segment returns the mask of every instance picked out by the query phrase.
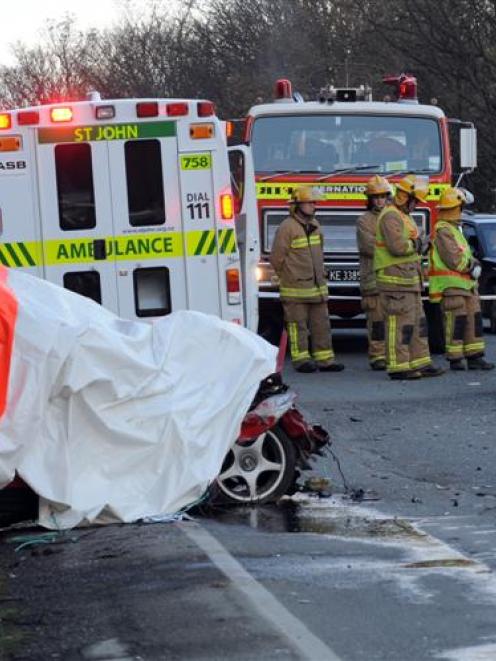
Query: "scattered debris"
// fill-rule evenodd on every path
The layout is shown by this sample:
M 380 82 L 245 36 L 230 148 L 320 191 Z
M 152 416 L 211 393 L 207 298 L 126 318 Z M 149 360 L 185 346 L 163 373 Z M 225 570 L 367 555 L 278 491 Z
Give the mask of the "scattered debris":
M 477 562 L 464 558 L 449 558 L 445 559 L 428 560 L 410 563 L 402 565 L 405 568 L 432 568 L 455 567 L 468 567 L 475 566 Z

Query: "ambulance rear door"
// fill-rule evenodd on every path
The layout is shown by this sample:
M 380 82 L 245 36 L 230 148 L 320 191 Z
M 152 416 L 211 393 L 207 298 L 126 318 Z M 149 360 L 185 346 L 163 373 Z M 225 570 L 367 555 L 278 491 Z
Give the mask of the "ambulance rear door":
M 137 137 L 124 140 L 113 140 L 108 142 L 109 159 L 115 238 L 108 248 L 116 262 L 117 286 L 121 316 L 128 318 L 142 318 L 159 317 L 181 309 L 195 308 L 188 299 L 186 288 L 185 259 L 185 238 L 182 233 L 177 152 L 176 121 L 148 121 L 137 124 Z
M 108 164 L 108 147 L 105 141 L 79 141 L 77 130 L 62 127 L 39 128 L 37 132 L 38 147 L 37 152 L 44 269 L 44 275 L 47 280 L 93 299 L 114 312 L 119 313 L 116 283 L 115 261 L 112 255 L 107 254 L 107 239 L 113 236 L 112 200 Z
M 180 177 L 181 207 L 186 253 L 186 278 L 188 299 L 190 309 L 222 317 L 221 311 L 217 251 L 216 203 L 214 195 L 213 166 L 214 150 L 194 145 L 195 149 L 181 151 L 178 155 L 178 161 Z M 213 147 L 213 141 L 209 140 Z

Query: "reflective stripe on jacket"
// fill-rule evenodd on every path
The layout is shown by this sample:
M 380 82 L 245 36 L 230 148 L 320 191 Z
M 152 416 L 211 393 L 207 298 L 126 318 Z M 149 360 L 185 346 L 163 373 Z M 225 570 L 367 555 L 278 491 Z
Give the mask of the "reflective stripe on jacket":
M 459 226 L 447 221 L 439 220 L 436 225 L 435 231 L 430 254 L 429 269 L 429 298 L 431 302 L 440 302 L 445 291 L 450 289 L 463 290 L 457 293 L 470 292 L 475 288 L 476 282 L 468 272 L 472 259 L 471 249 Z
M 418 237 L 418 229 L 412 218 L 393 204 L 384 208 L 378 216 L 374 257 L 374 268 L 379 289 L 386 291 L 421 291 L 420 258 L 416 251 L 414 242 Z
M 313 218 L 307 222 L 301 218 L 296 213 L 291 215 L 282 222 L 277 231 L 274 240 L 270 257 L 270 261 L 280 280 L 280 295 L 282 300 L 293 300 L 301 302 L 308 302 L 327 301 L 328 295 L 327 281 L 324 274 L 323 238 L 319 223 Z

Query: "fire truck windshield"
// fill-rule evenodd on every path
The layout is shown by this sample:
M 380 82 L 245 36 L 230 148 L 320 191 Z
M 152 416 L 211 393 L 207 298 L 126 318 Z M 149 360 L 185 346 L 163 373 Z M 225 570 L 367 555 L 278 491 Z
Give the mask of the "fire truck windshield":
M 314 114 L 315 115 L 269 116 L 255 118 L 251 140 L 256 172 L 276 173 L 289 171 L 318 173 L 351 172 L 363 170 L 392 174 L 396 171 L 416 171 L 440 173 L 443 163 L 439 125 L 435 119 L 409 116 L 390 116 Z

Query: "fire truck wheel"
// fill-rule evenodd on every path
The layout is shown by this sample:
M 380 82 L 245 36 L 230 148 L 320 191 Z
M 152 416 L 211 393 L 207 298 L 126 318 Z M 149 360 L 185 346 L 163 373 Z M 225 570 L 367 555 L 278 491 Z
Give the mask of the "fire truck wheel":
M 278 425 L 251 442 L 240 444 L 236 443 L 226 456 L 214 490 L 213 499 L 222 502 L 236 504 L 259 504 L 274 501 L 286 494 L 293 485 L 295 480 L 296 450 L 292 442 Z

